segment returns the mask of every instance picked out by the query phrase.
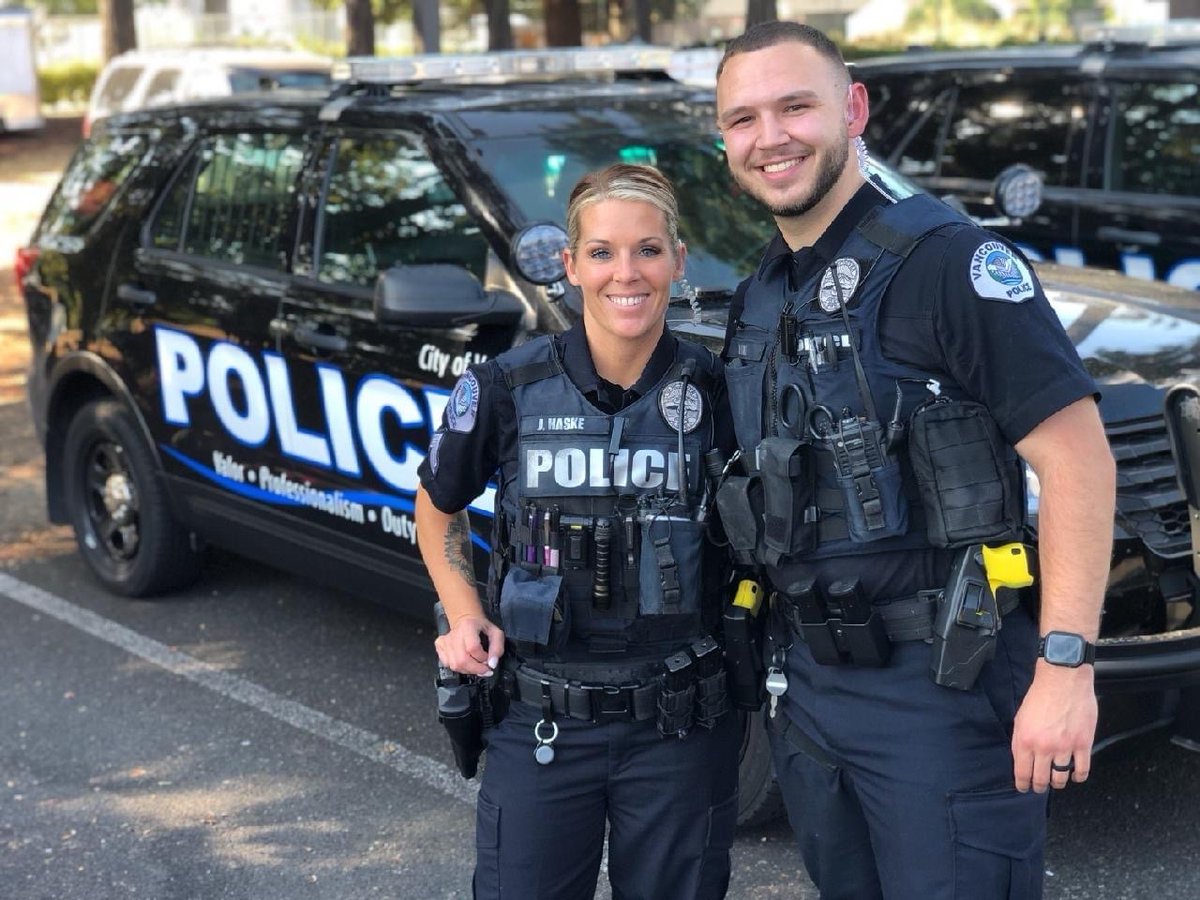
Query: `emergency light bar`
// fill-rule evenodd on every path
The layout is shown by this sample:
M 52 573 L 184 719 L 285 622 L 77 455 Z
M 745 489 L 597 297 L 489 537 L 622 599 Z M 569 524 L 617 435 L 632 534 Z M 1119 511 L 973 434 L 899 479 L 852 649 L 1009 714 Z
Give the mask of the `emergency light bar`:
M 1191 45 L 1200 44 L 1200 19 L 1180 19 L 1163 22 L 1132 25 L 1114 25 L 1093 24 L 1081 28 L 1081 39 L 1089 43 L 1138 43 L 1153 47 L 1164 47 L 1176 45 Z
M 353 57 L 333 65 L 334 80 L 381 84 L 481 79 L 486 80 L 625 72 L 667 72 L 672 60 L 672 49 L 660 47 L 609 47 L 605 48 L 570 48 L 529 51 L 522 50 L 460 55 L 427 54 L 404 57 Z

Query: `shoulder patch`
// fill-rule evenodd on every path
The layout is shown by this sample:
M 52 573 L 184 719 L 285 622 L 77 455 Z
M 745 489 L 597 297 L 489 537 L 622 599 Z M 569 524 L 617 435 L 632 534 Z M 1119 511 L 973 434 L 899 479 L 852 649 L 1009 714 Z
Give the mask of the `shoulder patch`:
M 439 428 L 434 434 L 430 442 L 428 450 L 428 458 L 431 473 L 435 476 L 437 475 L 440 459 L 440 446 L 446 432 Z
M 480 387 L 474 371 L 468 370 L 457 382 L 446 408 L 446 420 L 449 430 L 461 433 L 469 433 L 475 425 L 479 405 Z
M 1035 295 L 1033 280 L 1028 265 L 1009 247 L 1001 241 L 985 241 L 973 253 L 969 266 L 969 272 L 972 285 L 979 298 L 1017 303 L 1030 299 Z

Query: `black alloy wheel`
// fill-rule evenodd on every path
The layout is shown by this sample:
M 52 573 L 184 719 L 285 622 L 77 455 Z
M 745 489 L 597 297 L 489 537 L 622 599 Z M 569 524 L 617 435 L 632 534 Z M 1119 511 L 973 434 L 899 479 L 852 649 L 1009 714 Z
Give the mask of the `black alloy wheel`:
M 113 592 L 128 596 L 147 596 L 183 586 L 195 578 L 200 569 L 200 554 L 193 548 L 190 534 L 175 521 L 154 459 L 131 413 L 116 400 L 99 400 L 82 407 L 69 424 L 63 452 L 65 499 L 80 551 L 95 575 Z

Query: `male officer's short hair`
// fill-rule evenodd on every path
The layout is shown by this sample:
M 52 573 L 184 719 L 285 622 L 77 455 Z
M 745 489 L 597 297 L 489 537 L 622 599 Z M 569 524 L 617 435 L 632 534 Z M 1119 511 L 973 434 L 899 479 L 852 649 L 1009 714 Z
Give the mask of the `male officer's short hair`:
M 718 80 L 728 59 L 737 55 L 756 51 L 787 42 L 795 42 L 811 47 L 837 67 L 844 74 L 847 85 L 851 79 L 840 49 L 824 32 L 805 24 L 789 21 L 770 21 L 753 26 L 741 35 L 728 42 L 716 72 Z

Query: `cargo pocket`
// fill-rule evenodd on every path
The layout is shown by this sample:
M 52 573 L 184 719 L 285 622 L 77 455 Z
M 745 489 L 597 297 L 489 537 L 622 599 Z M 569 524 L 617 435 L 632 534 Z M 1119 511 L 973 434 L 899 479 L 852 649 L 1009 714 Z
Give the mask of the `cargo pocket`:
M 659 515 L 647 517 L 640 522 L 639 595 L 639 612 L 643 615 L 661 615 L 699 612 L 701 555 L 704 525 L 682 516 Z
M 869 476 L 878 495 L 874 501 L 865 505 L 858 479 L 851 475 L 838 476 L 838 483 L 842 493 L 850 541 L 864 543 L 905 534 L 908 529 L 908 504 L 903 492 L 901 466 L 897 459 L 881 467 L 870 470 Z M 875 518 L 873 523 L 868 518 L 869 508 Z
M 564 601 L 562 587 L 562 576 L 538 576 L 519 567 L 512 567 L 506 576 L 501 589 L 500 604 L 501 624 L 507 639 L 517 642 L 518 649 L 559 650 L 565 642 L 569 632 L 570 605 Z
M 695 895 L 703 900 L 725 897 L 730 878 L 730 853 L 735 831 L 738 807 L 738 793 L 728 799 L 708 809 L 708 828 L 699 881 L 699 889 Z
M 763 436 L 762 410 L 763 406 L 763 386 L 766 366 L 761 362 L 732 361 L 724 369 L 727 394 L 730 399 L 730 408 L 738 444 L 741 448 L 752 448 L 757 446 Z M 765 344 L 755 344 L 756 349 L 765 350 Z
M 473 894 L 475 898 L 486 898 L 496 900 L 501 896 L 499 861 L 499 844 L 500 808 L 480 794 L 477 797 L 476 835 L 476 864 L 473 882 Z
M 950 794 L 949 813 L 954 845 L 955 897 L 967 900 L 979 897 L 1033 900 L 1042 896 L 1042 884 L 1047 795 L 1031 792 L 1023 794 L 1010 787 L 990 791 Z

